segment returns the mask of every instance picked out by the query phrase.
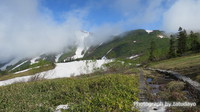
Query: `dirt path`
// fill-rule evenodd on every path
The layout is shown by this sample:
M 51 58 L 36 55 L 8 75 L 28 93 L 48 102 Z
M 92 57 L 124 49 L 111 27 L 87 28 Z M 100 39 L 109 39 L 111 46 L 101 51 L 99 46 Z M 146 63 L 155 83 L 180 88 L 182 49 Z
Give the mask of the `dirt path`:
M 144 74 L 142 70 L 140 68 L 140 75 L 139 88 L 140 89 L 139 98 L 140 100 L 138 101 L 143 102 L 147 101 L 146 94 L 146 86 Z

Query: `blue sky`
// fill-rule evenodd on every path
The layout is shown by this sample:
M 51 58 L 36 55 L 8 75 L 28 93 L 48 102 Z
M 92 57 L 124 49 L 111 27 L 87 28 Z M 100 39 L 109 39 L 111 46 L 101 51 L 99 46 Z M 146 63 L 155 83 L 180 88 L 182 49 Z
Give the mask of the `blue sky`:
M 63 22 L 64 20 L 63 15 L 67 12 L 74 11 L 72 10 L 86 11 L 87 13 L 83 17 L 89 26 L 107 24 L 119 24 L 119 23 L 123 24 L 123 28 L 127 30 L 136 29 L 162 29 L 162 13 L 167 10 L 170 6 L 174 2 L 170 0 L 154 0 L 154 2 L 151 1 L 153 0 L 42 0 L 41 3 L 42 6 L 48 8 L 54 14 L 52 14 L 55 21 L 59 22 Z M 153 13 L 149 15 L 152 17 L 150 17 L 146 16 L 150 13 Z M 148 18 L 152 18 L 154 19 L 148 20 Z M 147 10 L 151 10 L 148 13 Z M 87 26 L 86 29 L 88 29 Z
M 92 22 L 99 24 L 100 24 L 104 22 L 111 22 L 116 21 L 120 19 L 119 15 L 112 9 L 108 6 L 107 6 L 100 1 L 102 0 L 100 0 L 97 2 L 96 2 L 89 0 L 43 0 L 42 3 L 42 5 L 52 11 L 54 15 L 55 19 L 59 21 L 62 20 L 61 14 L 74 10 L 84 10 L 88 9 L 89 14 L 88 14 L 86 18 Z

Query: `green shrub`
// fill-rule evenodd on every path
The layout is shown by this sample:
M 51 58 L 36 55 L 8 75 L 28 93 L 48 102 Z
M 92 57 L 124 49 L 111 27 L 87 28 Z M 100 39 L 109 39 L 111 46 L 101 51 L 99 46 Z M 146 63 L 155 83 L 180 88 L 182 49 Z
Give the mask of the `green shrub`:
M 180 91 L 184 89 L 185 83 L 181 81 L 172 81 L 167 84 L 167 89 L 171 92 L 176 91 Z
M 165 90 L 160 92 L 159 95 L 163 100 L 168 101 L 187 101 L 186 93 L 183 91 L 182 90 L 184 89 L 185 85 L 185 83 L 180 81 L 173 81 L 169 82 L 166 86 L 166 89 Z
M 63 104 L 68 104 L 70 108 L 66 111 L 130 111 L 133 106 L 133 102 L 138 100 L 138 78 L 134 75 L 125 75 L 114 74 L 110 75 L 105 75 L 97 76 L 86 78 L 68 78 L 62 79 L 46 80 L 35 82 L 16 84 L 3 87 L 0 87 L 0 111 L 8 112 L 13 111 L 18 112 L 43 111 L 48 112 L 55 111 L 56 106 Z

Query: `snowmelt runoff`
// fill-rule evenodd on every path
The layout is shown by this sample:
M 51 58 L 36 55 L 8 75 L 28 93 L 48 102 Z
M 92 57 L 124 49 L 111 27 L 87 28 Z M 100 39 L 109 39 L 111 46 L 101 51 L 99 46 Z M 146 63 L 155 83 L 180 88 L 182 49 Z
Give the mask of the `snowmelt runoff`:
M 56 63 L 56 67 L 54 69 L 32 75 L 28 76 L 18 77 L 15 78 L 2 81 L 0 81 L 0 86 L 3 86 L 19 82 L 26 82 L 30 81 L 33 77 L 37 77 L 47 79 L 63 78 L 67 77 L 76 76 L 83 74 L 88 74 L 94 72 L 95 69 L 100 68 L 101 68 L 103 64 L 111 62 L 113 60 L 107 60 L 101 59 L 103 60 L 98 60 L 94 61 L 90 60 L 76 61 L 65 63 Z

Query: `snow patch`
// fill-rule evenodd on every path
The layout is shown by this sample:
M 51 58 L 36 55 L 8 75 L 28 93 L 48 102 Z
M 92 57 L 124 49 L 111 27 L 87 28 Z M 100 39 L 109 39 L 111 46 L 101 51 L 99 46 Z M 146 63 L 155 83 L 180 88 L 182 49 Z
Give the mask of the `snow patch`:
M 103 60 L 107 59 L 106 56 L 111 52 L 113 48 L 112 48 L 100 59 L 105 59 Z
M 21 77 L 17 77 L 12 79 L 9 79 L 4 81 L 0 81 L 0 86 L 10 85 L 11 84 L 19 82 L 26 82 L 30 79 L 31 79 L 32 76 L 25 76 Z
M 59 53 L 61 54 L 56 55 L 55 62 L 58 62 L 60 57 L 64 54 L 63 53 Z
M 152 30 L 145 30 L 148 34 L 154 31 Z
M 33 68 L 28 68 L 30 69 L 27 69 L 20 71 L 13 73 L 16 74 L 21 73 L 31 70 Z
M 163 38 L 165 37 L 163 35 L 159 35 L 156 37 Z
M 129 59 L 133 59 L 139 56 L 140 55 L 134 55 L 130 57 L 129 58 Z
M 78 47 L 76 51 L 74 56 L 71 58 L 76 59 L 81 58 L 85 55 L 81 52 L 83 52 L 84 48 L 80 47 Z
M 103 45 L 104 42 L 102 42 L 98 45 L 100 46 Z
M 106 54 L 107 55 L 111 52 L 113 48 L 109 50 Z
M 13 70 L 19 67 L 25 63 L 29 61 L 27 60 L 23 62 L 11 69 Z
M 2 81 L 0 81 L 0 86 L 3 86 L 18 82 L 26 82 L 28 81 L 32 78 L 36 76 L 41 77 L 47 79 L 63 78 L 66 77 L 77 76 L 83 74 L 88 74 L 94 72 L 95 69 L 98 68 L 102 67 L 103 64 L 111 62 L 113 60 L 99 60 L 95 61 L 89 60 L 85 60 L 83 61 L 77 61 L 65 63 L 56 63 L 56 67 L 52 70 L 49 70 L 44 72 L 38 73 L 34 75 L 19 77 Z
M 31 65 L 38 62 L 39 61 L 35 61 L 41 57 L 36 57 L 30 60 L 31 64 Z
M 83 58 L 84 54 L 84 53 L 82 52 L 87 50 L 87 47 L 85 43 L 85 40 L 88 36 L 89 38 L 90 33 L 85 31 L 78 31 L 80 32 L 76 32 L 76 37 L 77 37 L 79 41 L 77 43 L 78 46 L 74 56 L 72 58 L 74 59 Z
M 107 59 L 106 56 L 102 56 L 104 57 L 100 58 L 106 60 Z
M 15 58 L 17 59 L 14 59 L 2 67 L 0 68 L 1 70 L 5 70 L 7 66 L 10 66 L 15 64 L 21 60 L 19 58 Z
M 36 68 L 37 68 L 41 67 L 39 66 L 36 67 L 27 69 L 20 71 L 13 73 L 15 74 L 22 73 Z

